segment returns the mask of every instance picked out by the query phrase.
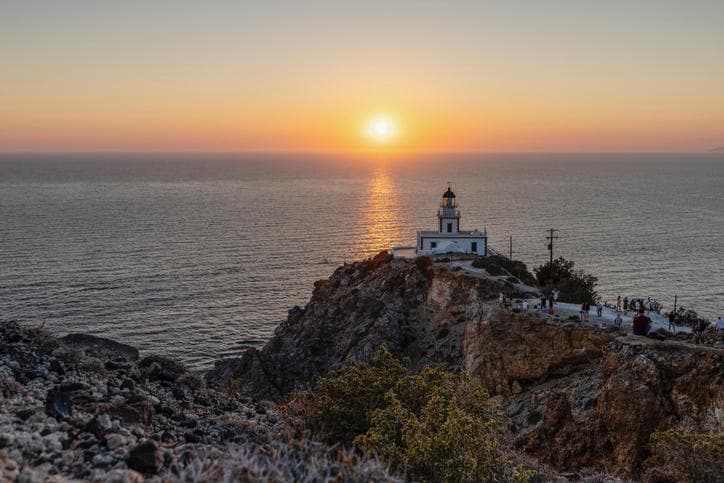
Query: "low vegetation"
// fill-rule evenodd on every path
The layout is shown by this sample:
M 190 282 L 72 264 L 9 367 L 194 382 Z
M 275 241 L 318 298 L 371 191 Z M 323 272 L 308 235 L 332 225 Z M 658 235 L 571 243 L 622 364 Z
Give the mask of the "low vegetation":
M 318 381 L 313 390 L 298 393 L 290 407 L 302 416 L 312 436 L 331 444 L 339 443 L 376 454 L 396 471 L 416 481 L 507 481 L 527 478 L 526 472 L 518 469 L 506 458 L 500 440 L 503 429 L 501 419 L 490 406 L 487 392 L 463 374 L 454 374 L 438 367 L 426 367 L 417 373 L 410 370 L 407 362 L 396 359 L 383 347 L 377 353 L 370 364 L 353 364 L 332 372 Z
M 351 482 L 365 482 L 378 481 L 403 482 L 403 479 L 389 472 L 388 467 L 377 458 L 347 449 L 337 448 L 330 448 L 325 445 L 307 440 L 299 441 L 282 441 L 276 440 L 264 444 L 248 443 L 244 445 L 229 446 L 224 452 L 197 450 L 195 454 L 174 464 L 164 476 L 164 481 L 173 481 L 181 483 L 195 482 L 236 481 L 252 483 L 293 481 L 320 482 L 342 481 Z
M 673 311 L 675 315 L 675 321 L 676 325 L 685 325 L 699 330 L 703 330 L 710 326 L 711 322 L 704 318 L 700 317 L 696 311 L 682 307 L 677 307 L 676 311 Z
M 724 481 L 724 434 L 720 432 L 702 433 L 687 432 L 675 429 L 653 433 L 650 438 L 650 447 L 652 455 L 645 464 L 646 471 L 644 476 L 647 481 L 670 481 L 711 483 Z
M 556 287 L 560 292 L 559 301 L 573 303 L 584 303 L 595 304 L 599 299 L 596 289 L 598 279 L 594 276 L 575 269 L 575 263 L 561 257 L 557 259 L 535 268 L 534 271 L 538 284 L 546 294 Z

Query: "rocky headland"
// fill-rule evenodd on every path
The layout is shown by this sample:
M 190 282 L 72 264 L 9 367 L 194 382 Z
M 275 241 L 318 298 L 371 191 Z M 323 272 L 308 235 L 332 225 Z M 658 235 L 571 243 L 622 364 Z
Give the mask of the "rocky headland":
M 572 481 L 595 473 L 604 479 L 645 479 L 659 482 L 649 466 L 651 434 L 668 429 L 721 434 L 724 415 L 724 348 L 692 344 L 687 334 L 675 336 L 659 331 L 657 338 L 639 337 L 607 325 L 498 306 L 497 297 L 502 290 L 512 299 L 536 297 L 537 289 L 518 272 L 487 276 L 445 259 L 396 260 L 384 251 L 370 260 L 343 265 L 329 279 L 317 282 L 307 306 L 293 308 L 263 349 L 249 349 L 240 357 L 219 361 L 206 375 L 191 373 L 173 359 L 139 354 L 134 348 L 104 339 L 76 334 L 58 340 L 43 330 L 9 323 L 0 326 L 0 481 L 53 481 L 76 480 L 109 481 L 213 481 L 229 477 L 250 481 L 336 478 L 340 481 L 374 481 L 394 479 L 383 464 L 373 458 L 307 441 L 289 443 L 290 422 L 281 405 L 296 390 L 309 387 L 321 376 L 352 361 L 369 361 L 383 344 L 395 357 L 408 358 L 412 366 L 442 365 L 452 372 L 464 371 L 486 389 L 507 422 L 512 450 L 545 474 Z
M 206 376 L 212 384 L 235 382 L 250 396 L 281 400 L 294 389 L 309 386 L 316 378 L 350 359 L 367 361 L 382 343 L 397 357 L 409 357 L 413 365 L 443 364 L 453 371 L 466 371 L 492 394 L 507 418 L 518 450 L 559 472 L 593 471 L 624 478 L 638 478 L 649 455 L 649 435 L 671 427 L 697 432 L 721 430 L 724 423 L 724 348 L 690 344 L 691 335 L 657 331 L 654 338 L 633 336 L 627 330 L 581 321 L 574 317 L 546 316 L 531 310 L 526 313 L 499 307 L 497 296 L 503 290 L 511 299 L 533 297 L 537 291 L 508 274 L 488 277 L 462 269 L 458 264 L 443 259 L 436 262 L 395 260 L 384 252 L 369 260 L 342 266 L 327 280 L 317 282 L 310 302 L 303 308 L 295 307 L 262 350 L 250 349 L 239 358 L 220 361 Z

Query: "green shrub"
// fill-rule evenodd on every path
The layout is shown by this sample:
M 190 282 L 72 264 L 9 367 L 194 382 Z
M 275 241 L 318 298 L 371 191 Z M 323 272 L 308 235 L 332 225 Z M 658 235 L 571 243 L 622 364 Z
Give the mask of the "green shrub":
M 426 367 L 416 374 L 409 370 L 408 363 L 397 360 L 383 347 L 377 353 L 370 364 L 353 364 L 333 372 L 318 381 L 313 390 L 296 395 L 307 424 L 313 435 L 328 442 L 354 446 L 377 455 L 392 466 L 393 470 L 405 473 L 408 478 L 420 481 L 498 481 L 527 477 L 524 473 L 515 469 L 505 457 L 498 438 L 502 430 L 502 419 L 491 409 L 486 391 L 463 374 L 454 374 L 437 367 Z
M 574 270 L 575 263 L 561 257 L 534 269 L 535 275 L 539 285 L 546 293 L 557 287 L 560 292 L 559 301 L 563 302 L 595 304 L 599 298 L 596 289 L 598 281 L 596 277 L 586 273 L 581 270 Z
M 675 313 L 675 325 L 684 325 L 701 330 L 706 329 L 711 323 L 710 321 L 704 318 L 700 317 L 696 311 L 679 306 L 674 313 Z
M 670 429 L 665 431 L 653 433 L 650 437 L 650 448 L 652 455 L 644 464 L 645 471 L 644 476 L 647 481 L 673 481 L 711 483 L 724 481 L 723 477 L 724 473 L 724 434 L 720 432 L 704 433 L 697 433 L 687 432 L 675 429 Z

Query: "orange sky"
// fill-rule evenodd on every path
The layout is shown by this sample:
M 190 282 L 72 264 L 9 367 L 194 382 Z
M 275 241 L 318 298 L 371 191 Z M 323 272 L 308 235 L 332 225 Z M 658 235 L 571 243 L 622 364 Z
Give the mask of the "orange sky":
M 0 87 L 0 150 L 109 150 L 321 150 L 658 151 L 698 151 L 724 145 L 724 2 L 655 2 L 607 2 L 556 1 L 546 2 L 460 2 L 454 6 L 440 2 L 369 2 L 340 6 L 340 2 L 310 1 L 304 5 L 268 6 L 261 2 L 220 2 L 211 8 L 199 2 L 121 2 L 111 5 L 77 0 L 40 5 L 35 2 L 8 2 L 0 16 L 0 57 L 3 66 Z M 367 119 L 381 112 L 396 120 L 400 134 L 381 148 L 363 135 Z

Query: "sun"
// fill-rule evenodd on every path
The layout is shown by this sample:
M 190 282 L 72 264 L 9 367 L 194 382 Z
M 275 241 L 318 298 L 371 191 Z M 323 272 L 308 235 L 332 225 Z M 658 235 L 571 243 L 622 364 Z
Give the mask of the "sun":
M 369 139 L 378 144 L 386 144 L 396 137 L 398 132 L 397 124 L 394 119 L 387 115 L 379 114 L 369 119 L 366 124 L 365 133 Z

